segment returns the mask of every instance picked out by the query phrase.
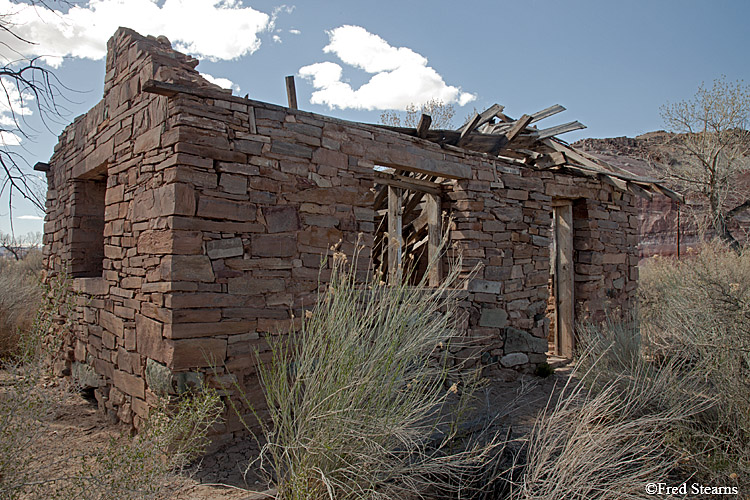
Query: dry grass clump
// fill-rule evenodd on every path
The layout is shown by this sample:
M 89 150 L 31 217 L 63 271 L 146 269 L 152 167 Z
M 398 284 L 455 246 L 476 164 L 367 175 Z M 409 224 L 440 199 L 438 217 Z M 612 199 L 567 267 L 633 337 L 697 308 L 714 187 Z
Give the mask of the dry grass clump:
M 661 482 L 676 486 L 685 481 L 714 486 L 737 487 L 739 492 L 750 488 L 750 296 L 750 250 L 739 254 L 720 244 L 708 245 L 684 261 L 654 259 L 641 270 L 641 307 L 633 322 L 582 328 L 578 333 L 580 351 L 576 362 L 580 380 L 544 412 L 529 439 L 525 465 L 513 497 L 522 499 L 585 498 L 644 498 L 646 483 Z
M 684 454 L 674 439 L 697 417 L 713 408 L 714 398 L 705 392 L 697 375 L 679 362 L 655 364 L 645 356 L 637 324 L 610 324 L 600 328 L 589 327 L 579 331 L 580 350 L 577 362 L 577 375 L 540 416 L 529 438 L 525 464 L 513 495 L 514 499 L 550 499 L 565 498 L 598 499 L 644 499 L 646 485 L 651 482 L 665 482 L 679 471 L 679 460 Z
M 22 330 L 0 374 L 0 498 L 8 500 L 34 498 L 95 500 L 114 499 L 123 500 L 134 499 L 165 498 L 175 485 L 169 476 L 202 452 L 208 443 L 206 438 L 209 428 L 217 422 L 224 407 L 216 390 L 204 389 L 172 401 L 164 400 L 150 414 L 138 436 L 113 439 L 105 446 L 82 455 L 47 456 L 43 440 L 50 434 L 50 426 L 69 393 L 50 376 L 49 361 L 51 355 L 57 353 L 56 344 L 47 337 L 53 326 L 65 328 L 71 324 L 60 324 L 58 318 L 69 318 L 76 299 L 70 291 L 70 280 L 60 275 L 37 292 L 43 300 L 28 330 Z
M 0 498 L 9 500 L 22 499 L 136 500 L 168 498 L 179 485 L 175 482 L 174 473 L 179 471 L 205 450 L 207 430 L 216 422 L 223 408 L 220 398 L 214 391 L 208 389 L 183 398 L 171 405 L 165 402 L 151 412 L 141 432 L 135 437 L 124 435 L 111 439 L 102 447 L 77 454 L 57 455 L 46 453 L 43 440 L 50 436 L 49 430 L 61 405 L 71 395 L 47 382 L 44 376 L 34 373 L 28 367 L 23 373 L 4 378 L 0 396 Z
M 673 382 L 666 373 L 661 372 L 651 376 L 642 372 L 629 377 L 620 375 L 594 390 L 583 382 L 569 388 L 549 407 L 540 416 L 529 438 L 528 449 L 522 474 L 512 495 L 513 499 L 642 499 L 645 495 L 645 485 L 650 482 L 663 481 L 674 471 L 679 454 L 669 443 L 669 432 L 683 420 L 695 412 L 694 407 L 663 405 L 661 390 L 662 384 Z
M 525 466 L 513 497 L 527 499 L 580 498 L 644 498 L 647 482 L 663 482 L 676 486 L 685 481 L 738 488 L 741 492 L 750 487 L 750 293 L 750 252 L 739 254 L 715 243 L 684 261 L 654 259 L 641 272 L 641 310 L 632 323 L 580 328 L 577 367 L 580 375 L 578 385 L 570 388 L 542 415 L 529 439 Z
M 327 289 L 304 319 L 302 331 L 290 334 L 289 341 L 274 340 L 272 361 L 261 366 L 260 375 L 270 414 L 270 422 L 263 425 L 265 443 L 259 461 L 268 469 L 282 499 L 423 498 L 433 495 L 443 498 L 457 495 L 464 487 L 462 499 L 478 492 L 461 479 L 486 473 L 502 446 L 494 436 L 462 444 L 455 440 L 461 414 L 473 391 L 473 379 L 448 361 L 448 353 L 455 333 L 457 284 L 460 264 L 452 267 L 442 285 L 435 288 L 384 285 L 378 278 L 361 281 L 362 273 L 356 273 L 356 257 L 349 263 L 342 254 L 336 254 L 331 265 L 331 276 Z
M 686 430 L 681 437 L 684 446 L 694 454 L 693 464 L 702 476 L 720 483 L 734 477 L 744 478 L 743 489 L 750 489 L 750 250 L 746 249 L 739 254 L 720 244 L 705 245 L 697 254 L 681 261 L 655 260 L 643 269 L 641 283 L 641 301 L 642 331 L 655 363 L 677 361 L 703 379 L 705 389 L 717 400 L 713 412 L 704 412 L 691 429 Z
M 25 258 L 19 261 L 7 258 L 0 258 L 0 360 L 5 359 L 15 354 L 21 337 L 20 332 L 30 330 L 37 310 L 41 302 L 42 293 L 39 283 L 42 266 L 42 256 L 40 251 L 34 250 L 28 253 Z

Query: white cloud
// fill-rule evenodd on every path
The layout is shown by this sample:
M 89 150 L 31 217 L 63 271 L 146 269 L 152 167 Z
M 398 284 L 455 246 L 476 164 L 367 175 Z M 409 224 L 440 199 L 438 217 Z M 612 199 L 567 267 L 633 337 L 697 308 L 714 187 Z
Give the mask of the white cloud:
M 442 78 L 428 63 L 426 58 L 406 47 L 393 47 L 380 37 L 358 26 L 345 25 L 327 32 L 329 37 L 329 43 L 322 51 L 334 54 L 344 63 L 374 75 L 369 81 L 357 89 L 353 89 L 349 83 L 342 81 L 343 67 L 333 62 L 318 63 L 299 68 L 300 76 L 310 79 L 316 90 L 312 93 L 311 104 L 326 104 L 329 108 L 382 109 L 404 109 L 410 104 L 421 104 L 431 99 L 439 99 L 446 103 L 457 103 L 462 106 L 476 99 L 476 95 L 462 91 L 459 87 L 447 85 Z
M 166 35 L 177 49 L 210 60 L 227 60 L 254 53 L 260 46 L 259 34 L 272 28 L 278 12 L 274 12 L 274 17 L 244 5 L 238 0 L 165 0 L 161 6 L 154 0 L 93 0 L 71 7 L 65 12 L 19 4 L 9 0 L 0 0 L 0 12 L 9 13 L 15 33 L 36 44 L 21 44 L 5 31 L 0 32 L 0 43 L 9 44 L 26 56 L 41 56 L 46 63 L 53 66 L 59 65 L 62 57 L 70 56 L 79 58 L 100 59 L 106 55 L 106 42 L 119 26 L 127 26 L 143 34 Z
M 297 29 L 291 29 L 287 31 L 291 34 L 297 35 L 301 34 L 301 31 Z
M 24 117 L 32 114 L 32 109 L 28 106 L 34 99 L 33 94 L 25 93 L 22 98 L 18 88 L 12 80 L 8 78 L 0 78 L 0 112 L 0 145 L 5 146 L 15 146 L 20 145 L 22 141 L 22 137 L 18 130 L 18 121 L 24 120 Z
M 210 82 L 219 86 L 226 89 L 230 89 L 238 93 L 241 91 L 240 86 L 235 83 L 227 78 L 219 77 L 215 77 L 212 75 L 205 73 L 200 73 L 201 76 Z
M 23 220 L 44 220 L 44 217 L 33 215 L 23 215 L 21 216 L 15 217 L 16 219 Z
M 282 43 L 282 41 L 281 37 L 277 35 L 273 35 L 272 38 L 274 42 L 278 43 Z
M 22 141 L 22 137 L 14 132 L 8 131 L 2 130 L 4 131 L 0 131 L 0 145 L 5 146 L 16 146 L 20 145 Z

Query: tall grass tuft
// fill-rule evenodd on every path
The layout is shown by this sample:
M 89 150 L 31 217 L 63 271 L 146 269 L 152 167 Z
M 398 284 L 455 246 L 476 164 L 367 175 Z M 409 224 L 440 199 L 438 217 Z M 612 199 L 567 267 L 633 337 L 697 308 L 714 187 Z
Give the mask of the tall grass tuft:
M 693 463 L 707 480 L 725 482 L 731 477 L 744 478 L 743 488 L 750 488 L 750 249 L 746 249 L 739 254 L 719 243 L 703 246 L 699 252 L 682 261 L 658 259 L 651 262 L 641 271 L 641 300 L 642 332 L 656 362 L 668 362 L 677 360 L 703 379 L 705 388 L 717 399 L 713 411 L 704 413 L 691 429 L 682 436 L 683 445 L 693 453 Z
M 333 254 L 330 279 L 326 290 L 305 317 L 300 332 L 272 339 L 272 360 L 260 366 L 260 377 L 271 418 L 261 423 L 266 440 L 259 461 L 270 470 L 281 499 L 410 498 L 432 494 L 455 495 L 463 486 L 459 478 L 482 473 L 501 446 L 496 438 L 460 444 L 457 436 L 459 419 L 471 397 L 476 379 L 470 374 L 462 373 L 460 364 L 451 364 L 449 354 L 456 332 L 460 261 L 451 267 L 439 288 L 427 288 L 423 280 L 417 287 L 384 285 L 377 277 L 365 279 L 357 271 L 357 255 L 350 262 L 342 253 Z
M 30 330 L 37 310 L 41 303 L 42 293 L 39 283 L 42 266 L 42 256 L 40 251 L 34 249 L 20 261 L 0 257 L 0 360 L 5 360 L 17 354 L 22 337 L 21 332 L 26 332 Z
M 70 325 L 76 298 L 70 290 L 71 279 L 59 274 L 43 287 L 37 283 L 41 305 L 25 330 L 21 328 L 0 374 L 0 498 L 9 500 L 32 498 L 99 500 L 114 498 L 124 500 L 167 498 L 176 486 L 173 473 L 181 470 L 206 447 L 208 430 L 220 417 L 223 405 L 217 392 L 207 388 L 182 397 L 176 401 L 163 400 L 150 413 L 140 434 L 133 438 L 126 436 L 111 440 L 102 448 L 82 451 L 79 455 L 52 455 L 43 444 L 49 437 L 52 424 L 66 398 L 70 397 L 63 384 L 54 383 L 50 374 L 50 358 L 59 352 L 60 339 L 49 338 L 52 330 L 62 336 Z
M 557 398 L 551 401 L 539 417 L 529 438 L 524 468 L 512 497 L 518 500 L 571 498 L 590 499 L 640 499 L 646 497 L 646 484 L 653 482 L 667 482 L 679 472 L 679 460 L 684 454 L 676 439 L 692 421 L 711 409 L 715 402 L 713 397 L 706 393 L 699 377 L 680 361 L 656 364 L 644 353 L 637 322 L 626 325 L 610 324 L 596 328 L 590 326 L 578 333 L 580 348 L 577 359 L 577 372 Z

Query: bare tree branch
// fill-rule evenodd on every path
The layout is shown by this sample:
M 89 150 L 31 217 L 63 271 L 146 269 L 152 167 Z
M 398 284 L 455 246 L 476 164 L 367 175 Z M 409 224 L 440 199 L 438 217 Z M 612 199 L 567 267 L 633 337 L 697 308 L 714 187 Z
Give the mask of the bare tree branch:
M 665 175 L 689 193 L 694 193 L 706 201 L 704 217 L 717 236 L 733 245 L 738 244 L 728 227 L 729 220 L 750 207 L 750 193 L 737 182 L 741 174 L 750 171 L 750 134 L 748 127 L 750 116 L 750 87 L 739 81 L 728 84 L 723 77 L 714 81 L 712 88 L 701 85 L 694 97 L 688 100 L 666 105 L 661 108 L 661 114 L 669 130 L 674 133 L 672 143 L 690 160 L 663 165 Z
M 67 110 L 59 104 L 65 91 L 71 90 L 62 84 L 51 70 L 39 65 L 39 57 L 26 57 L 24 48 L 35 43 L 19 35 L 16 31 L 17 26 L 14 21 L 15 12 L 0 13 L 0 31 L 9 34 L 11 38 L 0 44 L 0 60 L 4 63 L 0 68 L 0 108 L 6 109 L 0 117 L 0 194 L 8 194 L 9 214 L 12 232 L 13 228 L 12 221 L 13 199 L 18 196 L 29 201 L 40 211 L 44 211 L 44 202 L 35 183 L 37 178 L 30 170 L 29 162 L 11 147 L 20 145 L 22 141 L 32 139 L 33 128 L 26 119 L 33 109 L 46 129 L 51 132 L 50 122 L 63 115 Z M 43 0 L 33 0 L 24 6 L 52 10 L 51 6 Z

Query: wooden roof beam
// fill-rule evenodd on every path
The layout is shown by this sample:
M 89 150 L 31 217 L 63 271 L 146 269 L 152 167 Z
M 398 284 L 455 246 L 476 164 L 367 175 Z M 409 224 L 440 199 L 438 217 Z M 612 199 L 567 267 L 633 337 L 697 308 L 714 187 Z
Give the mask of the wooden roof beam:
M 517 120 L 513 126 L 505 135 L 507 139 L 507 143 L 511 142 L 528 126 L 532 119 L 532 116 L 528 115 L 524 115 Z
M 504 106 L 499 104 L 495 103 L 484 111 L 479 114 L 480 118 L 479 122 L 475 125 L 474 129 L 478 128 L 487 123 L 495 117 L 502 114 L 503 109 L 504 111 Z M 458 130 L 460 132 L 472 121 L 471 120 L 463 124 Z M 473 119 L 474 117 L 470 118 Z
M 650 192 L 644 189 L 637 184 L 633 182 L 627 181 L 627 186 L 628 190 L 634 194 L 645 198 L 650 200 L 654 197 Z
M 478 126 L 482 118 L 478 113 L 475 113 L 473 117 L 461 130 L 461 134 L 457 143 L 456 142 L 456 146 L 461 147 L 468 139 L 469 134 Z
M 533 120 L 529 123 L 534 123 L 559 113 L 566 110 L 566 108 L 558 104 L 554 104 L 556 105 L 551 106 L 531 115 Z
M 539 130 L 536 137 L 540 140 L 552 137 L 561 134 L 569 132 L 576 130 L 585 129 L 586 127 L 585 125 L 577 121 L 575 121 L 540 130 Z
M 563 152 L 551 152 L 553 153 L 546 154 L 536 160 L 534 167 L 539 169 L 543 169 L 554 168 L 552 167 L 563 165 L 567 163 L 567 158 Z
M 427 132 L 431 126 L 432 120 L 431 116 L 426 114 L 422 114 L 420 119 L 416 130 L 417 134 L 417 137 L 424 139 L 427 137 Z
M 668 197 L 673 200 L 680 203 L 685 203 L 685 197 L 681 194 L 677 192 L 663 186 L 659 184 L 653 184 L 653 189 L 657 192 Z

